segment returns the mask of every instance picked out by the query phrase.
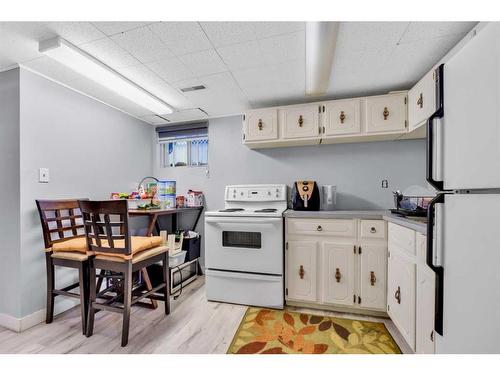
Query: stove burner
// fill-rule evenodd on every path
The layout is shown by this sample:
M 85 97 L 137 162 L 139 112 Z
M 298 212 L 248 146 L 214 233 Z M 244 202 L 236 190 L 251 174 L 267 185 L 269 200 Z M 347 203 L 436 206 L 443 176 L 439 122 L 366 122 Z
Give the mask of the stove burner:
M 229 208 L 225 209 L 219 210 L 219 212 L 231 212 L 244 211 L 244 209 L 242 208 Z
M 267 208 L 263 209 L 256 210 L 253 212 L 260 213 L 270 213 L 277 212 L 277 209 L 271 208 Z

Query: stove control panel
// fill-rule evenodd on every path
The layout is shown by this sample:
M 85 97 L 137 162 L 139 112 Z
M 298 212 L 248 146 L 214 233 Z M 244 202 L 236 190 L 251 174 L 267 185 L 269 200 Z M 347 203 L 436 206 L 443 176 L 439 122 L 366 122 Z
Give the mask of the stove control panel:
M 286 185 L 235 185 L 226 187 L 225 196 L 225 201 L 252 201 L 256 202 L 271 201 L 286 201 L 287 197 L 286 192 Z

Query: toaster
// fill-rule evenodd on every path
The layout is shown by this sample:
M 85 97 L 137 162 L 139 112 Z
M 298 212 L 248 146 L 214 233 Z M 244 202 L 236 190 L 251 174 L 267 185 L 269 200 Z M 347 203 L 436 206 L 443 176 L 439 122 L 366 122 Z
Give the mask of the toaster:
M 292 209 L 300 211 L 319 211 L 320 205 L 320 195 L 318 186 L 315 181 L 296 181 L 293 186 L 292 193 Z

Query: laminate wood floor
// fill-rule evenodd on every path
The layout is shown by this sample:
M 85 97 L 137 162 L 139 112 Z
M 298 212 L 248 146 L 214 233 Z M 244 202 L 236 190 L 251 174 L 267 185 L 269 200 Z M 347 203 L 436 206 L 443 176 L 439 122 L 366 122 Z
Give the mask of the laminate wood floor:
M 87 338 L 81 334 L 80 308 L 76 307 L 55 317 L 53 323 L 49 325 L 42 323 L 21 333 L 16 333 L 0 327 L 0 353 L 164 353 L 193 354 L 216 353 L 225 353 L 246 310 L 246 306 L 212 302 L 208 302 L 205 297 L 204 278 L 202 277 L 186 288 L 180 298 L 171 302 L 171 315 L 165 316 L 161 301 L 156 311 L 134 306 L 131 317 L 129 343 L 124 349 L 120 345 L 122 319 L 120 315 L 102 311 L 96 315 L 93 337 Z M 378 318 L 302 308 L 287 307 L 291 310 L 318 314 L 383 322 L 404 353 L 412 353 L 390 319 Z

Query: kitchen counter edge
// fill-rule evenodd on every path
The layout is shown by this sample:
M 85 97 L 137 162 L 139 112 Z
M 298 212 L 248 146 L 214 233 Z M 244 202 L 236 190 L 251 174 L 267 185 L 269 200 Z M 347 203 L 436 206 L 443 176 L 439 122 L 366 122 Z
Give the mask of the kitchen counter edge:
M 286 218 L 301 218 L 324 219 L 353 219 L 376 220 L 383 220 L 412 229 L 425 235 L 427 234 L 427 226 L 426 224 L 392 214 L 389 210 L 347 210 L 325 211 L 296 211 L 289 209 L 282 214 Z

